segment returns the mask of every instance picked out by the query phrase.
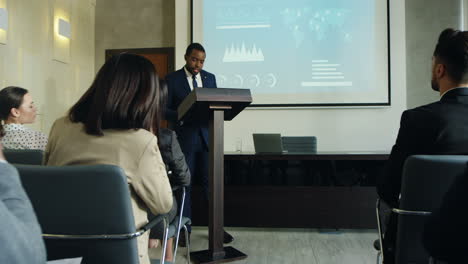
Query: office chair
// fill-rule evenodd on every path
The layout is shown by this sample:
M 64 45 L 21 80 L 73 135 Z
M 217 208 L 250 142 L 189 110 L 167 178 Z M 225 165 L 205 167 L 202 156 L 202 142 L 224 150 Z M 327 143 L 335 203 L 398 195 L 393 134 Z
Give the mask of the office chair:
M 178 200 L 180 202 L 178 215 L 175 218 L 169 225 L 167 233 L 167 237 L 166 240 L 169 238 L 175 237 L 174 256 L 173 263 L 176 263 L 176 259 L 179 239 L 180 234 L 180 230 L 183 228 L 185 232 L 185 241 L 187 241 L 187 249 L 186 254 L 187 260 L 187 264 L 190 264 L 190 252 L 189 233 L 186 226 L 191 224 L 191 219 L 186 217 L 182 216 L 185 201 L 186 191 L 185 187 L 181 187 L 179 188 L 174 188 L 173 191 L 180 196 Z M 155 234 L 160 237 L 157 238 L 162 239 L 164 234 Z
M 397 214 L 398 220 L 395 263 L 399 264 L 404 263 L 428 263 L 430 258 L 429 254 L 424 248 L 422 244 L 422 236 L 424 225 L 426 218 L 433 211 L 440 206 L 443 196 L 449 188 L 456 176 L 464 172 L 468 160 L 468 156 L 456 155 L 416 155 L 408 158 L 404 164 L 400 197 L 399 208 L 391 208 L 391 212 Z M 380 211 L 382 205 L 378 199 L 376 206 L 377 219 L 379 235 L 379 242 L 380 250 L 377 259 L 379 264 L 379 255 L 381 255 L 383 261 L 385 261 L 382 244 L 383 235 Z
M 162 237 L 167 238 L 167 222 L 164 215 L 159 215 L 142 227 L 136 230 L 131 201 L 129 187 L 126 176 L 121 168 L 111 165 L 69 166 L 60 167 L 21 165 L 16 165 L 24 188 L 31 201 L 39 222 L 41 226 L 49 260 L 79 257 L 83 257 L 83 263 L 90 264 L 107 263 L 120 264 L 139 264 L 137 238 L 162 221 L 165 225 L 166 234 Z M 164 250 L 167 240 L 165 240 L 162 255 L 164 260 Z
M 4 154 L 6 159 L 9 163 L 16 164 L 41 165 L 42 164 L 43 156 L 44 152 L 42 150 L 34 149 L 3 149 Z

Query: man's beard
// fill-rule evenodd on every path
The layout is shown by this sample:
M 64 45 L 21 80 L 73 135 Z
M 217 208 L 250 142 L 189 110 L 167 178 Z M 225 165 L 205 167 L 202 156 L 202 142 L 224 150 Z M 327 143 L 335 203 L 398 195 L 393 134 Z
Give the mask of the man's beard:
M 435 91 L 440 91 L 440 87 L 438 82 L 434 79 L 431 79 L 431 88 Z
M 188 71 L 193 75 L 195 76 L 199 73 L 195 73 L 193 68 L 186 65 L 185 66 L 185 67 L 187 70 Z

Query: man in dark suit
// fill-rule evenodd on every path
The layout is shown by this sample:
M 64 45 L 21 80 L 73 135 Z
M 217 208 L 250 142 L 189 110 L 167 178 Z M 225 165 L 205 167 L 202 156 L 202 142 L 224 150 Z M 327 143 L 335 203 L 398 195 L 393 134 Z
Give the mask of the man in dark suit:
M 177 114 L 177 109 L 180 104 L 193 89 L 198 87 L 209 88 L 217 88 L 215 75 L 203 70 L 203 66 L 206 58 L 205 50 L 201 44 L 197 43 L 193 43 L 188 46 L 184 57 L 186 62 L 185 66 L 181 69 L 170 74 L 166 78 L 168 89 L 168 97 L 166 113 L 166 119 L 174 125 L 174 129 L 178 137 L 179 142 L 192 176 L 192 181 L 195 179 L 201 181 L 206 199 L 208 198 L 208 129 L 207 124 L 203 124 L 196 122 L 190 122 L 178 121 Z M 191 186 L 187 187 L 186 201 L 184 207 L 184 216 L 191 217 Z M 224 242 L 229 243 L 233 241 L 233 237 L 224 231 Z M 181 236 L 182 241 L 185 236 Z
M 432 76 L 431 84 L 433 89 L 439 92 L 441 97 L 439 101 L 412 109 L 404 111 L 401 118 L 400 128 L 396 142 L 392 149 L 385 172 L 377 180 L 377 190 L 381 199 L 391 207 L 398 207 L 402 172 L 404 162 L 409 156 L 419 154 L 468 154 L 468 148 L 468 32 L 446 29 L 441 33 L 433 55 Z M 384 239 L 384 255 L 386 264 L 393 262 L 397 222 L 396 216 L 391 214 L 387 223 Z M 424 176 L 420 175 L 422 182 Z

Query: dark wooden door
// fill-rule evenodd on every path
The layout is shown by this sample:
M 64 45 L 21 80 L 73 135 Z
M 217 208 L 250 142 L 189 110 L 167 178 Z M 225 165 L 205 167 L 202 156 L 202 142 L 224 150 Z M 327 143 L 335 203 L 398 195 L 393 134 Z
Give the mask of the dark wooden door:
M 174 64 L 175 60 L 174 55 L 174 47 L 169 47 L 167 48 L 151 48 L 129 49 L 110 49 L 106 50 L 106 60 L 114 55 L 126 52 L 136 54 L 144 57 L 150 60 L 155 66 L 157 72 L 160 79 L 164 79 L 168 73 L 174 72 Z
M 174 71 L 174 65 L 175 61 L 174 54 L 174 47 L 169 47 L 167 48 L 150 48 L 128 49 L 109 49 L 105 51 L 106 60 L 115 55 L 120 54 L 125 52 L 130 53 L 136 54 L 144 57 L 151 61 L 155 67 L 157 73 L 160 79 L 165 79 L 166 75 Z M 164 119 L 161 125 L 163 127 L 168 127 L 168 123 Z

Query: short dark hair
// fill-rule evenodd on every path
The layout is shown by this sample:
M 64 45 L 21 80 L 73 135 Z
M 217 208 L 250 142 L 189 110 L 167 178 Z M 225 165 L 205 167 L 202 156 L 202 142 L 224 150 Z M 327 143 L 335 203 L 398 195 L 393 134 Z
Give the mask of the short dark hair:
M 19 108 L 23 102 L 24 96 L 29 91 L 20 87 L 12 86 L 3 88 L 0 92 L 0 137 L 4 135 L 3 125 L 1 121 L 6 121 L 11 113 L 11 108 Z
M 162 121 L 164 119 L 166 107 L 167 106 L 168 94 L 168 90 L 167 83 L 166 81 L 161 79 L 159 83 L 160 92 L 159 101 L 159 105 L 161 109 L 158 114 L 160 114 L 160 121 Z
M 97 74 L 91 86 L 73 107 L 69 110 L 69 117 L 72 122 L 83 122 L 87 133 L 93 135 L 103 135 L 103 129 L 145 129 L 152 132 L 157 131 L 159 124 L 158 115 L 156 114 L 159 109 L 159 82 L 155 67 L 148 59 L 134 54 L 125 53 L 113 56 L 104 64 Z
M 165 119 L 165 115 L 167 103 L 168 89 L 166 81 L 160 78 L 159 83 L 159 98 L 158 96 L 159 108 L 161 110 L 156 113 L 156 117 L 155 119 L 158 123 L 157 130 L 156 128 L 154 132 L 158 137 L 160 134 L 160 130 L 164 124 L 162 123 Z M 158 144 L 162 141 L 158 140 Z
M 462 31 L 456 30 L 449 28 L 441 32 L 434 53 L 434 57 L 441 63 L 445 64 L 448 75 L 450 76 L 452 80 L 458 83 L 467 82 L 468 80 L 468 31 Z
M 185 55 L 188 56 L 192 53 L 192 50 L 198 50 L 203 52 L 206 53 L 204 47 L 199 43 L 192 43 L 187 47 Z

